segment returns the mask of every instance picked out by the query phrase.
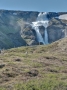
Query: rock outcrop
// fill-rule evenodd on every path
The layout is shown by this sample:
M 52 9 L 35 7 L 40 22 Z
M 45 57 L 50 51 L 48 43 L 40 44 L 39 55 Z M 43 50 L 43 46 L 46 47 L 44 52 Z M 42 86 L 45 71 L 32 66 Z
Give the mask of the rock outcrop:
M 49 42 L 50 43 L 51 43 L 64 37 L 65 37 L 65 34 L 66 26 L 64 22 L 58 19 L 52 18 L 49 22 L 48 30 Z

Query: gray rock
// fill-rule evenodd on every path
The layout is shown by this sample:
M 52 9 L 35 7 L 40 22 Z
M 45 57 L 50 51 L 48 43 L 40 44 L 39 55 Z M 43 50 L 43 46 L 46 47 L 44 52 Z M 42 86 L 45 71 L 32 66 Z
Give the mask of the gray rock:
M 5 66 L 5 64 L 0 64 L 0 68 L 6 67 Z

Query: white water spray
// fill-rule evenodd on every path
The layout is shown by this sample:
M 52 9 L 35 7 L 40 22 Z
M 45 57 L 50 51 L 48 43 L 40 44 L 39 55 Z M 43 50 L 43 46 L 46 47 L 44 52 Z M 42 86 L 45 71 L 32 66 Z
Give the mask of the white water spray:
M 46 18 L 47 13 L 46 12 L 44 13 L 39 13 L 38 17 L 37 18 L 36 22 L 32 22 L 32 26 L 35 30 L 37 35 L 38 42 L 42 42 L 44 44 L 48 44 L 48 32 L 47 34 L 48 21 L 47 16 Z M 39 26 L 44 26 L 45 27 L 44 36 L 45 36 L 44 39 L 39 31 Z
M 43 43 L 44 44 L 45 44 L 41 34 L 40 35 L 39 29 L 40 28 L 36 27 L 35 28 L 37 35 L 37 37 L 38 41 Z

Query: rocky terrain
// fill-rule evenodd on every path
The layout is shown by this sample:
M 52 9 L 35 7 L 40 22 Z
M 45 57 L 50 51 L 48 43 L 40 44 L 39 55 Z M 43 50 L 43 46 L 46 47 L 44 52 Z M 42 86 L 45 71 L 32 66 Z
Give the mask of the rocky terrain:
M 0 10 L 0 49 L 6 48 L 4 49 L 10 48 L 22 46 L 31 45 L 38 45 L 39 43 L 37 39 L 36 33 L 34 29 L 33 29 L 31 25 L 32 23 L 32 22 L 36 21 L 36 20 L 38 16 L 39 12 L 25 11 L 14 11 L 4 10 Z M 51 43 L 60 39 L 66 37 L 67 33 L 67 20 L 56 18 L 60 16 L 60 15 L 67 14 L 65 11 L 65 13 L 61 12 L 56 13 L 54 12 L 49 12 L 47 13 L 47 17 L 49 20 L 49 24 L 47 28 L 48 36 L 48 42 Z M 44 37 L 44 29 L 46 29 L 42 26 L 40 26 L 39 29 L 42 36 Z
M 0 90 L 67 90 L 67 38 L 63 38 L 65 39 L 60 39 L 60 40 L 48 45 L 30 46 L 15 48 L 10 49 L 6 50 L 3 50 L 0 55 Z

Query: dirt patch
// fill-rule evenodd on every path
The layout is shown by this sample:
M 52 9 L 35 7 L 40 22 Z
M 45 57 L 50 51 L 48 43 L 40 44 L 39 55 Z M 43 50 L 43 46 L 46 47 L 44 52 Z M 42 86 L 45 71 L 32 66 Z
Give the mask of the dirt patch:
M 38 70 L 32 70 L 28 72 L 27 71 L 27 75 L 31 77 L 33 77 L 38 76 L 39 72 Z

